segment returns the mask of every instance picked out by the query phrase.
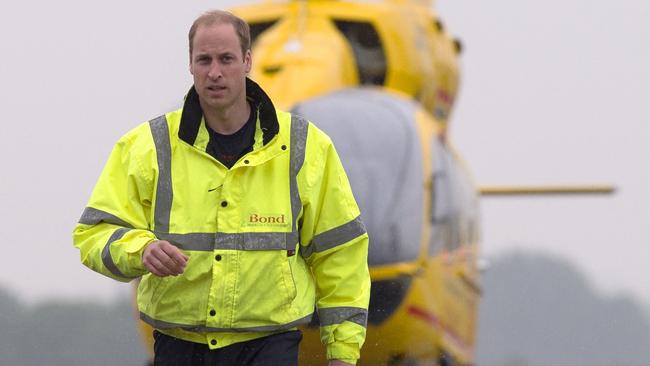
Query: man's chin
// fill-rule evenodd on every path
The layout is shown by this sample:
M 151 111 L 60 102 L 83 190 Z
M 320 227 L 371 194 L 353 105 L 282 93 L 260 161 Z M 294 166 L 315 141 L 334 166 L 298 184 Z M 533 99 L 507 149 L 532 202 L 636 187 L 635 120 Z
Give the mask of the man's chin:
M 227 107 L 229 103 L 228 103 L 226 99 L 222 97 L 216 97 L 212 96 L 207 98 L 202 98 L 201 102 L 201 106 L 204 108 L 217 109 L 221 109 Z

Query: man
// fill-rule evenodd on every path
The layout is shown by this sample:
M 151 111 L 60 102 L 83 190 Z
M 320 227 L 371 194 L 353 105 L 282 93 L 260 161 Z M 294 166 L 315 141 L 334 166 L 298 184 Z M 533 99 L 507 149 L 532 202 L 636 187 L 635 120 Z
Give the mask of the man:
M 189 31 L 190 69 L 194 81 L 182 108 L 140 125 L 121 138 L 115 147 L 73 234 L 75 246 L 80 249 L 82 262 L 91 269 L 122 282 L 143 276 L 137 292 L 140 317 L 155 328 L 154 365 L 295 365 L 301 335 L 295 326 L 309 322 L 316 306 L 330 366 L 355 364 L 364 341 L 370 283 L 367 265 L 368 238 L 346 176 L 330 139 L 312 124 L 299 117 L 275 110 L 265 91 L 247 77 L 252 64 L 249 29 L 244 21 L 224 11 L 212 11 L 199 16 Z

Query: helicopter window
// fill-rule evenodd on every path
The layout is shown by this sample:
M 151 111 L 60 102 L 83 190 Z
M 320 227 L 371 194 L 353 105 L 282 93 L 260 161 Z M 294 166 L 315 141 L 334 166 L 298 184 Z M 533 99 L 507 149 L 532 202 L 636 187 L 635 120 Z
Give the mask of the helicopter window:
M 265 22 L 249 23 L 250 31 L 251 45 L 253 45 L 259 36 L 260 35 L 275 24 L 277 22 L 277 18 L 276 20 L 267 21 Z
M 386 77 L 386 58 L 381 40 L 376 30 L 370 23 L 358 22 L 335 20 L 335 23 L 340 32 L 346 37 L 353 51 L 357 66 L 359 80 L 362 85 L 383 85 Z
M 472 184 L 459 162 L 448 148 L 437 139 L 434 139 L 432 151 L 434 164 L 432 195 L 432 214 L 431 219 L 433 226 L 430 242 L 430 255 L 436 255 L 442 250 L 452 251 L 457 249 L 462 245 L 474 243 L 478 240 L 477 229 L 477 217 L 476 194 Z
M 431 220 L 433 225 L 430 242 L 430 254 L 435 255 L 444 249 L 450 249 L 454 246 L 454 226 L 453 221 L 455 217 L 454 212 L 454 205 L 453 178 L 450 169 L 450 157 L 449 153 L 442 143 L 437 138 L 433 140 L 432 150 L 434 165 L 432 180 Z
M 374 266 L 413 262 L 419 258 L 422 241 L 422 216 L 424 201 L 424 191 L 420 188 L 423 180 L 421 151 L 415 116 L 415 105 L 411 102 L 372 90 L 358 88 L 343 90 L 299 103 L 292 111 L 318 121 L 318 127 L 331 137 L 344 166 L 370 239 L 368 258 L 369 265 Z M 367 138 L 368 131 L 372 131 L 372 138 Z

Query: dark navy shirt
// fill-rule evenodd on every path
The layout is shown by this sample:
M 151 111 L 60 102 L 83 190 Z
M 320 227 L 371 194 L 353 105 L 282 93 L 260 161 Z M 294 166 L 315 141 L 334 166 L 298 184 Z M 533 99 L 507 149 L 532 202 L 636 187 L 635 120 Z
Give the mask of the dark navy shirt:
M 254 142 L 255 131 L 257 118 L 257 111 L 251 104 L 251 112 L 248 120 L 238 131 L 232 134 L 228 135 L 221 134 L 213 130 L 206 124 L 207 129 L 211 135 L 206 149 L 207 154 L 208 153 L 227 167 L 230 168 L 244 155 L 252 150 Z

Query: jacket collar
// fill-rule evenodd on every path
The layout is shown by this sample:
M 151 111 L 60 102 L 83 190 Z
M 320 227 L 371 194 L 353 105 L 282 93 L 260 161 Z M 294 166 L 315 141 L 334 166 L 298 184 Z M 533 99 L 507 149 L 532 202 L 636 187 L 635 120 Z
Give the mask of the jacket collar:
M 279 125 L 275 109 L 269 96 L 264 92 L 260 86 L 249 78 L 246 78 L 246 90 L 247 98 L 253 106 L 257 108 L 261 127 L 263 134 L 263 144 L 265 145 L 279 132 Z M 194 86 L 192 86 L 185 99 L 182 112 L 179 131 L 179 138 L 193 146 L 197 137 L 203 116 L 203 112 L 199 102 L 199 98 Z

